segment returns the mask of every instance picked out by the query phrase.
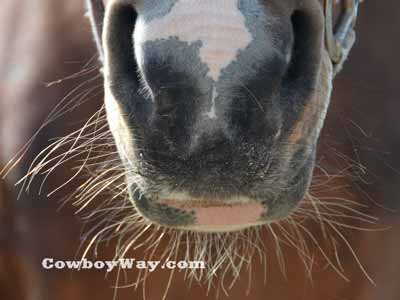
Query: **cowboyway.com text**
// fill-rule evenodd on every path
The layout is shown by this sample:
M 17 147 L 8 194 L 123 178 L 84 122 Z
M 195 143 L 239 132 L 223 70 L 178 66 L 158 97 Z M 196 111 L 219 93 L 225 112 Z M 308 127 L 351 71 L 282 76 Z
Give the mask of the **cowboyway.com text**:
M 133 258 L 129 258 L 121 259 L 113 261 L 107 261 L 99 260 L 93 261 L 85 259 L 73 261 L 74 260 L 57 260 L 53 258 L 44 258 L 42 261 L 42 267 L 47 270 L 56 269 L 71 269 L 75 270 L 90 269 L 104 269 L 108 272 L 112 272 L 115 268 L 128 269 L 146 269 L 150 272 L 154 272 L 157 268 L 166 269 L 202 269 L 206 268 L 205 261 L 166 261 L 162 263 L 159 261 L 153 261 L 137 260 Z

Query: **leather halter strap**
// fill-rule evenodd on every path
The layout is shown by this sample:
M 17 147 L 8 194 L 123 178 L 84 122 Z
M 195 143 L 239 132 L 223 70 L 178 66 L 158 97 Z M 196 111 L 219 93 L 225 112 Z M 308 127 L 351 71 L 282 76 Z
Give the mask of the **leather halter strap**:
M 324 0 L 325 24 L 325 40 L 326 46 L 333 64 L 335 73 L 339 72 L 345 59 L 353 46 L 355 39 L 354 27 L 357 19 L 359 3 L 363 0 Z M 335 25 L 334 23 L 333 10 L 336 5 L 340 5 L 341 12 Z

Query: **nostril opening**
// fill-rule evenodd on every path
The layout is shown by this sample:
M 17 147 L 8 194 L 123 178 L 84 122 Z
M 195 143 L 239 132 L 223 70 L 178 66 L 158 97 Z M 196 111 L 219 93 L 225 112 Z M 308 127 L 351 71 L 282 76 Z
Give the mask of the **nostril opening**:
M 302 10 L 297 10 L 292 14 L 291 19 L 292 27 L 294 38 L 291 60 L 288 67 L 285 78 L 287 82 L 292 83 L 296 80 L 306 80 L 314 76 L 315 71 L 318 69 L 319 59 L 321 51 L 321 33 L 319 28 L 313 20 L 314 16 Z
M 138 67 L 134 55 L 133 34 L 137 17 L 136 11 L 131 5 L 125 4 L 114 4 L 110 9 L 107 18 L 107 23 L 105 26 L 105 30 L 104 47 L 106 50 L 108 60 L 107 65 L 109 69 L 109 74 L 111 82 L 118 83 L 119 87 L 126 84 L 129 86 L 134 85 L 133 87 L 136 88 L 139 82 L 138 75 Z
M 109 88 L 115 99 L 122 105 L 122 109 L 126 112 L 129 117 L 130 126 L 141 126 L 143 129 L 150 119 L 154 108 L 152 102 L 142 95 L 142 85 L 137 62 L 135 55 L 133 36 L 137 21 L 137 13 L 132 4 L 116 2 L 111 4 L 107 7 L 103 34 L 103 38 L 105 57 L 105 71 L 106 87 Z

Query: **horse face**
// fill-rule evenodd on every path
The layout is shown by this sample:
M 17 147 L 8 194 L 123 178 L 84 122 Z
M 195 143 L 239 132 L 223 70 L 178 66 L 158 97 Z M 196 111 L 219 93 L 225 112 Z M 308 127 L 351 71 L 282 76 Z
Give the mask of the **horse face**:
M 248 0 L 140 0 L 134 1 L 108 0 L 106 4 L 102 40 L 105 86 L 105 101 L 109 125 L 125 168 L 131 198 L 139 212 L 153 223 L 179 228 L 203 231 L 228 231 L 266 223 L 287 217 L 304 197 L 310 182 L 314 165 L 316 144 L 329 102 L 332 76 L 332 65 L 324 46 L 323 33 L 323 15 L 320 3 L 316 0 Z

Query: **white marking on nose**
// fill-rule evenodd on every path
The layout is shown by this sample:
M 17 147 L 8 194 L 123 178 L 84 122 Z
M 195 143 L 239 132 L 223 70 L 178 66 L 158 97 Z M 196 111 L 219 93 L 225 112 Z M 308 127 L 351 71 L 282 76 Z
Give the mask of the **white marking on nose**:
M 191 43 L 201 41 L 200 60 L 209 67 L 208 75 L 216 82 L 221 75 L 221 71 L 237 58 L 238 52 L 246 48 L 252 42 L 252 37 L 245 23 L 245 18 L 237 6 L 238 0 L 179 0 L 173 7 L 168 14 L 160 18 L 156 18 L 147 23 L 144 19 L 139 18 L 135 30 L 135 48 L 140 50 L 136 53 L 139 63 L 143 58 L 143 54 L 140 49 L 143 44 L 147 41 L 153 41 L 159 39 L 168 39 L 172 37 L 178 37 L 179 40 Z
M 210 111 L 206 113 L 206 116 L 211 119 L 215 119 L 217 118 L 216 111 L 216 99 L 218 95 L 218 93 L 216 89 L 215 85 L 213 86 L 212 95 L 212 103 Z

